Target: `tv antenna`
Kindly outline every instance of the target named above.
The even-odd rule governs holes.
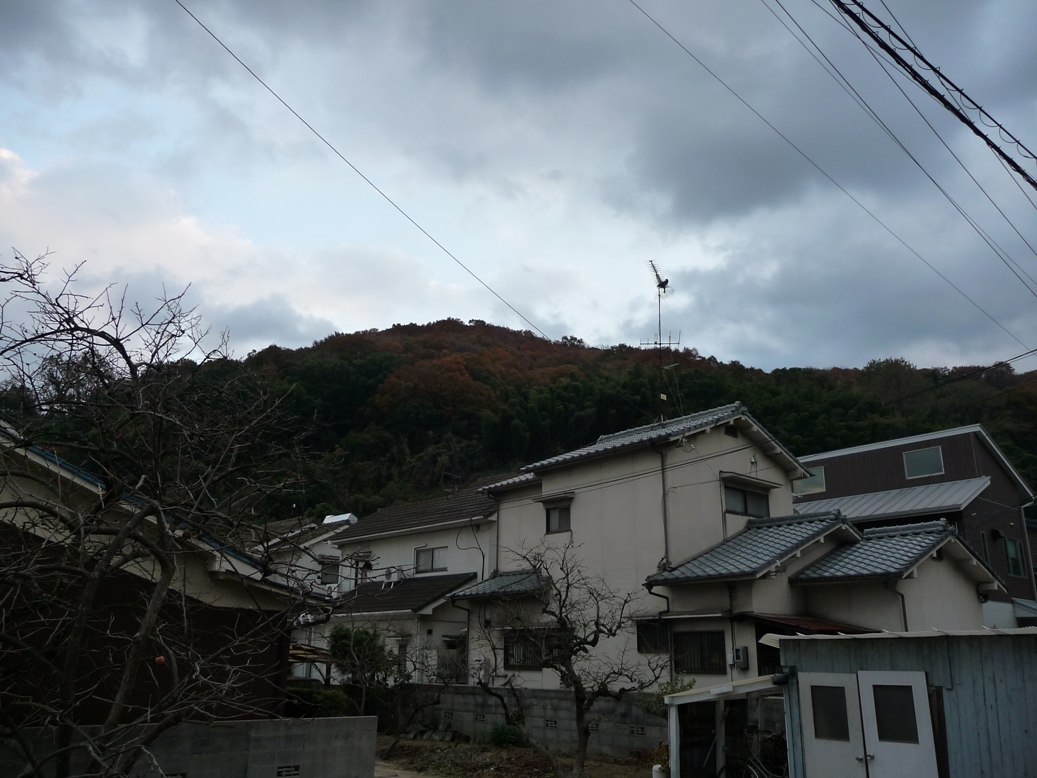
[[[652,259],[647,263],[655,279],[657,298],[657,333],[654,341],[642,341],[640,345],[644,348],[654,347],[658,353],[660,377],[660,388],[663,384],[664,379],[663,372],[663,349],[673,350],[680,348],[680,332],[675,342],[670,332],[666,342],[662,341],[661,309],[663,297],[671,295],[673,291],[669,284],[669,278],[664,279],[657,265]],[[660,394],[660,420],[664,418],[663,405],[667,398],[665,394]]]

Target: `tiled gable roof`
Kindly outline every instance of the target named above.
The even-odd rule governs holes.
[[[826,582],[857,579],[902,577],[949,539],[956,537],[956,531],[943,519],[937,521],[869,529],[865,530],[861,542],[841,546],[794,576],[791,580],[801,583]]]
[[[649,576],[646,583],[652,585],[699,581],[707,579],[716,579],[758,576],[820,537],[841,526],[851,533],[857,533],[838,511],[762,519],[750,519],[743,531],[709,550],[672,569]]]
[[[481,490],[482,486],[501,480],[501,475],[490,479],[483,479],[449,494],[442,496],[418,501],[401,503],[382,509],[345,528],[330,540],[336,543],[392,532],[403,531],[476,518],[487,518],[497,511],[497,502]]]
[[[523,473],[533,472],[570,463],[581,459],[602,455],[611,451],[642,446],[655,442],[700,431],[743,415],[748,415],[745,408],[740,402],[700,412],[665,421],[642,426],[602,436],[593,444],[525,466],[521,469]]]
[[[455,593],[451,596],[451,600],[481,598],[510,597],[534,594],[543,590],[547,582],[541,573],[533,570],[517,571],[493,574],[490,578],[472,585]]]
[[[392,583],[367,583],[358,585],[354,590],[345,594],[335,605],[335,613],[352,614],[398,612],[416,612],[445,597],[459,587],[475,578],[477,573],[466,573],[430,576],[419,576],[408,578]]]

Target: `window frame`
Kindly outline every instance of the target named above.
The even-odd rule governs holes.
[[[908,480],[944,475],[946,471],[945,461],[942,455],[942,446],[937,445],[924,448],[901,452],[904,467],[905,479]],[[914,475],[909,475],[908,460],[908,455],[923,452],[933,451],[932,450],[939,452],[940,467],[939,471],[930,472]]]
[[[1008,575],[1015,577],[1025,578],[1025,566],[1022,553],[1022,544],[1019,540],[1006,536],[1003,541]],[[1013,572],[1013,558],[1018,564],[1018,572]],[[1014,557],[1009,551],[1010,546],[1017,550]]]
[[[763,492],[747,489],[741,486],[725,482],[723,483],[724,495],[724,511],[735,515],[744,516],[751,518],[770,518],[770,511],[769,492]],[[767,508],[766,512],[762,515],[757,514],[750,511],[748,495],[760,496],[765,500]],[[736,492],[741,494],[745,504],[745,510],[738,510],[732,507],[728,492]]]
[[[341,570],[341,560],[320,560],[320,569],[318,573],[321,585],[326,586],[336,586],[342,581]],[[331,571],[334,573],[334,580],[327,580]]]
[[[636,649],[638,654],[669,654],[672,641],[672,632],[668,622],[660,621],[636,621]]]
[[[505,632],[503,638],[503,669],[510,671],[540,671],[544,669],[548,654],[555,654],[561,649],[557,644],[557,637],[552,638],[552,634],[549,630],[539,631],[533,631],[521,629],[512,629]],[[515,648],[521,648],[527,654],[518,662],[513,661]],[[556,661],[560,657],[554,656]]]
[[[671,635],[671,644],[673,648],[673,662],[674,672],[683,675],[726,675],[728,671],[726,633],[722,630],[715,630],[674,631]],[[700,642],[693,652],[688,650],[691,646],[680,646],[683,642],[692,640],[694,635]],[[715,645],[705,645],[708,635]],[[693,658],[698,662],[688,662]],[[697,657],[690,656],[697,652]]]
[[[415,548],[415,564],[414,568],[415,574],[421,574],[439,572],[446,572],[448,569],[445,558],[445,552],[448,546],[440,546],[438,547],[425,547]],[[422,554],[431,554],[431,559],[427,568],[423,568],[420,561]],[[443,564],[437,568],[436,563],[437,552],[443,552],[439,560]]]
[[[825,466],[821,465],[814,468],[807,468],[810,473],[810,477],[791,482],[793,494],[798,496],[822,493],[826,492]],[[800,485],[805,483],[815,478],[820,473],[820,487],[808,488],[804,488],[800,491]]]
[[[545,505],[545,534],[556,534],[571,533],[572,520],[571,503],[568,502],[564,503],[560,503]],[[552,530],[552,512],[556,512],[558,517],[558,527]],[[562,514],[563,510],[565,517],[565,526],[562,528]]]

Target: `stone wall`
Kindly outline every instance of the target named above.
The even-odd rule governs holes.
[[[590,754],[626,758],[637,751],[654,749],[667,740],[667,723],[665,718],[644,712],[636,703],[637,695],[630,695],[621,700],[599,700],[589,718],[595,721],[588,746]],[[575,708],[570,694],[563,690],[526,689],[522,691],[528,725],[534,736],[553,750],[570,754],[576,748]],[[443,694],[439,707],[439,723],[441,728],[459,731],[478,742],[486,741],[494,726],[506,723],[498,701],[475,687],[453,687]]]
[[[161,772],[171,778],[373,778],[376,742],[376,719],[372,716],[342,718],[298,719],[217,722],[211,724],[191,723],[183,724],[164,734],[137,765],[134,774],[135,778],[159,778]],[[0,740],[0,776],[17,775],[24,771],[25,764],[8,745]],[[46,745],[53,740],[53,730],[33,730],[32,735],[37,754],[46,753]],[[86,757],[81,750],[73,759],[73,773],[84,769]],[[53,775],[52,763],[44,774]],[[97,728],[87,727],[87,733]]]

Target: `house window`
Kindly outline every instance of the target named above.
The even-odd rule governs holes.
[[[1017,540],[1005,537],[1004,541],[1004,545],[1008,568],[1008,573],[1013,576],[1024,577],[1021,543]]]
[[[408,644],[405,642],[400,642],[398,645],[396,660],[397,668],[398,673],[402,676],[407,676]]]
[[[339,560],[321,562],[320,583],[327,586],[336,586],[339,582]]]
[[[906,478],[910,479],[943,474],[944,468],[941,448],[937,446],[903,453]]]
[[[669,625],[665,622],[646,622],[637,622],[637,652],[642,654],[655,653],[668,653],[670,645],[670,634]]]
[[[769,500],[767,494],[747,490],[729,485],[724,485],[725,507],[727,512],[759,518],[769,517]]]
[[[983,560],[989,564],[990,562],[989,550],[987,534],[984,530],[980,532],[981,550]]]
[[[543,666],[543,657],[541,644],[530,635],[520,632],[509,632],[504,635],[504,670],[541,670]]]
[[[697,631],[693,632],[673,632],[674,662],[674,670],[681,674],[724,674],[727,670],[725,658],[725,637],[723,631]]]
[[[793,482],[792,485],[794,494],[801,495],[820,493],[826,491],[825,478],[825,470],[824,466],[819,466],[810,470],[811,476]]]
[[[571,506],[567,505],[546,507],[547,533],[552,533],[569,532],[571,529]]]
[[[439,572],[447,570],[446,557],[447,547],[439,547],[437,548],[421,548],[415,550],[415,572],[420,573]]]

